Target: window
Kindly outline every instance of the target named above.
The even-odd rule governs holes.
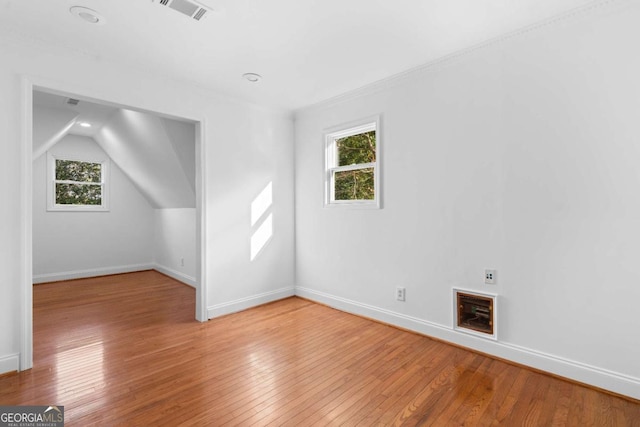
[[[47,193],[48,201],[47,206],[49,210],[57,210],[104,211],[108,210],[108,160],[94,161],[87,161],[63,158],[58,157],[48,153],[48,169],[47,173],[48,179]]]
[[[325,206],[339,206],[380,207],[379,170],[379,149],[380,145],[379,128],[379,117],[377,116],[347,125],[335,128],[325,133],[326,172],[325,181]]]

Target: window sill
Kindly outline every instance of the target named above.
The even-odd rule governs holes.
[[[377,201],[346,201],[342,202],[337,202],[325,203],[323,207],[329,209],[381,209],[380,203]]]
[[[98,206],[57,206],[53,207],[48,207],[47,210],[49,212],[109,212],[110,209],[108,207]]]

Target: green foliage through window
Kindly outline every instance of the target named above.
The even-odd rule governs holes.
[[[360,169],[347,171],[335,172],[334,181],[335,200],[374,200],[375,196],[374,173],[373,168],[368,168],[364,169]]]
[[[361,207],[380,207],[379,192],[379,164],[378,153],[380,141],[378,135],[379,117],[375,116],[361,120],[359,123],[354,122],[352,126],[334,127],[335,131],[325,133],[326,178],[325,185],[325,205],[355,205]]]
[[[55,203],[58,205],[79,205],[100,206],[102,203],[102,164],[86,162],[56,159],[55,164]]]
[[[365,163],[372,163],[376,161],[376,132],[374,131],[367,132],[338,139],[336,139],[336,147],[338,154],[338,162],[337,166],[341,166]]]
[[[375,200],[375,190],[374,167],[361,167],[348,170],[344,170],[334,171],[333,179],[334,191],[334,200]],[[376,162],[376,132],[374,130],[335,139],[335,147],[337,155],[337,167],[361,165],[371,164]]]

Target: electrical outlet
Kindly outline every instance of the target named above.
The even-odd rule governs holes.
[[[180,261],[182,267],[184,267],[184,258],[181,258]]]
[[[497,270],[493,269],[485,269],[485,276],[484,280],[485,284],[495,284],[497,280]]]
[[[396,287],[396,300],[399,301],[405,301],[406,299],[406,289],[403,287]]]

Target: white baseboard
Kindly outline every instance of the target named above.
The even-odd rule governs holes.
[[[148,264],[140,264],[108,267],[93,269],[71,271],[36,275],[33,276],[33,283],[35,284],[49,282],[68,280],[93,277],[116,274],[126,273],[154,269],[154,263],[150,263]]]
[[[19,371],[19,354],[10,354],[12,355],[0,356],[0,375],[12,372],[16,372]]]
[[[196,278],[165,266],[158,264],[154,264],[153,269],[183,283],[195,288],[196,286]]]
[[[295,292],[298,296],[322,303],[339,310],[366,317],[410,330],[448,342],[478,351],[566,378],[636,399],[640,399],[640,379],[604,369],[516,345],[475,336],[456,331],[452,327],[443,325],[351,300],[303,287],[296,287]]]
[[[218,304],[208,307],[207,313],[209,319],[240,311],[263,304],[290,297],[295,295],[295,287],[288,287],[255,295],[224,303]]]

